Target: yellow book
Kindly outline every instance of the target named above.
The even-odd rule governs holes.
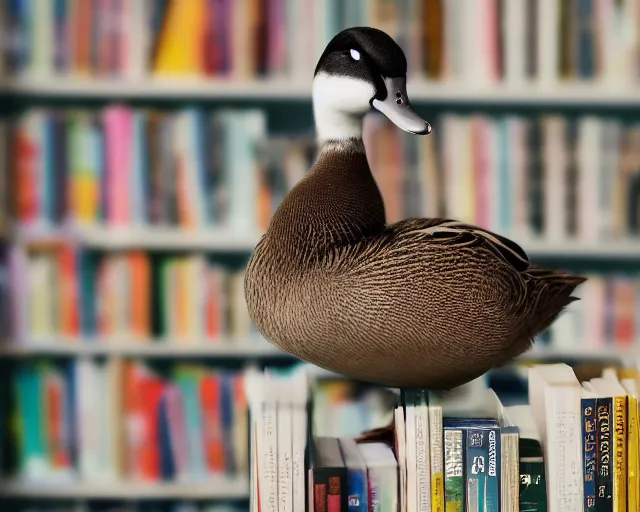
[[[627,393],[621,384],[615,372],[603,372],[603,378],[593,378],[590,382],[594,390],[603,398],[612,397],[612,411],[611,417],[613,425],[613,459],[612,463],[613,473],[613,512],[627,512],[627,428]]]
[[[169,4],[160,37],[154,64],[154,73],[159,76],[192,76],[201,74],[203,67],[203,46],[204,23],[206,19],[206,5],[204,0],[172,0]]]
[[[430,444],[431,470],[431,496],[432,512],[444,512],[445,508],[444,479],[444,470],[442,434],[443,430],[442,419],[443,415],[442,406],[438,405],[429,405],[429,412]]]
[[[621,382],[628,394],[628,430],[627,453],[628,472],[627,485],[628,510],[640,510],[640,415],[638,399],[638,388],[636,380],[631,378],[621,380]]]
[[[614,410],[614,470],[613,479],[614,483],[613,487],[614,491],[614,512],[627,512],[627,427],[627,396],[613,396]]]

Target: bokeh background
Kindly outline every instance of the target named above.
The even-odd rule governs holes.
[[[536,0],[0,0],[0,338],[0,438],[0,509],[24,511],[165,510],[248,510],[248,415],[241,374],[246,365],[287,367],[299,363],[262,340],[250,323],[243,297],[243,269],[252,250],[284,194],[305,174],[316,152],[310,91],[315,63],[331,37],[345,27],[368,25],[385,30],[404,48],[409,65],[409,98],[435,131],[428,137],[407,136],[374,112],[365,119],[364,136],[371,166],[384,197],[389,222],[406,217],[446,215],[490,228],[519,242],[536,263],[585,273],[591,279],[578,291],[580,297],[524,357],[486,377],[509,404],[527,395],[523,369],[534,360],[560,360],[572,363],[580,377],[596,376],[604,365],[633,363],[640,334],[640,3],[636,0],[609,2]],[[313,369],[316,432],[331,435],[353,435],[389,420],[389,393]]]

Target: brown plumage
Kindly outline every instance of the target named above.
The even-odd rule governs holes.
[[[342,31],[330,43],[319,61],[314,80],[314,108],[320,143],[318,158],[306,176],[286,195],[250,259],[246,273],[245,295],[251,317],[261,334],[284,351],[319,366],[355,379],[396,387],[447,389],[467,382],[529,349],[535,335],[547,327],[573,299],[570,294],[585,278],[556,271],[531,267],[524,251],[512,241],[485,230],[448,219],[408,219],[387,226],[382,197],[369,168],[361,135],[361,116],[373,105],[400,127],[414,134],[428,134],[431,127],[411,109],[405,87],[406,61],[400,48],[383,32],[367,28]]]
[[[513,243],[488,231],[444,219],[410,219],[386,226],[382,198],[369,168],[361,141],[326,143],[308,175],[286,196],[251,258],[246,275],[246,299],[252,319],[264,336],[283,350],[306,361],[353,378],[391,386],[446,389],[463,384],[529,349],[533,337],[549,325],[572,299],[571,293],[585,278],[561,272],[530,267],[523,251]]]

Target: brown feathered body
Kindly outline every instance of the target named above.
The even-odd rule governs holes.
[[[448,219],[408,219],[387,226],[382,197],[370,170],[361,140],[325,143],[310,171],[285,197],[250,259],[245,280],[245,295],[252,320],[263,335],[282,350],[308,362],[355,379],[396,387],[447,389],[469,381],[529,349],[534,336],[549,325],[572,299],[571,293],[584,278],[565,273],[532,267],[523,251],[515,243],[488,231]]]

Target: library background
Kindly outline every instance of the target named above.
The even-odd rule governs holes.
[[[534,262],[583,273],[590,278],[578,291],[580,297],[538,341],[530,352],[462,389],[451,408],[465,409],[484,390],[492,387],[505,409],[528,403],[533,383],[527,367],[540,362],[569,364],[579,383],[602,377],[637,381],[637,348],[640,332],[640,1],[464,0],[0,0],[0,391],[0,509],[23,511],[249,511],[252,428],[243,374],[249,368],[306,366],[262,340],[249,319],[243,295],[243,268],[281,198],[305,173],[316,152],[310,91],[314,67],[329,39],[344,27],[369,25],[387,31],[405,50],[409,67],[408,93],[415,108],[435,129],[429,137],[407,136],[374,112],[365,119],[364,135],[371,167],[384,196],[389,223],[410,216],[445,215],[492,229],[519,242]],[[314,436],[349,437],[390,423],[397,398],[392,390],[367,386],[308,366]],[[611,397],[619,392],[595,383],[592,392]],[[534,386],[553,385],[541,369]]]

